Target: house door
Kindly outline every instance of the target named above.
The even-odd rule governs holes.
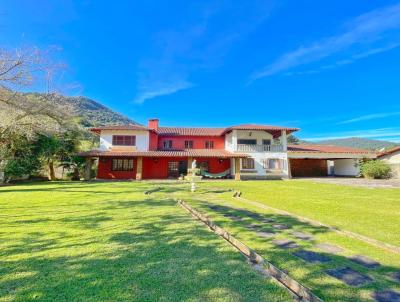
[[[179,162],[177,161],[172,161],[168,162],[168,177],[171,178],[178,178],[179,174]]]
[[[178,171],[179,169],[179,175],[183,175],[181,174],[185,175],[187,174],[188,162],[186,161],[179,161],[179,166]]]

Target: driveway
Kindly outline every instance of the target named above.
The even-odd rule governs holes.
[[[326,183],[337,184],[342,185],[357,186],[372,188],[400,188],[400,179],[367,179],[361,178],[339,177],[313,177],[311,178],[296,178],[294,179],[309,180],[315,182]]]

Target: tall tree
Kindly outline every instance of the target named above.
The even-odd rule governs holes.
[[[38,133],[56,133],[62,129],[68,119],[68,109],[64,110],[56,109],[52,102],[58,95],[51,92],[52,75],[53,75],[58,66],[50,64],[43,54],[35,49],[20,51],[8,51],[0,49],[0,182],[4,181],[4,175],[5,169],[9,161],[16,158],[18,151],[16,142],[23,137],[29,140],[34,140]],[[39,86],[41,82],[45,88],[46,93],[42,94],[39,99],[34,100],[26,95],[17,91],[25,89],[31,85]]]

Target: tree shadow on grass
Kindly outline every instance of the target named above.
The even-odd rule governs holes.
[[[373,301],[371,295],[375,292],[380,292],[386,290],[400,290],[399,283],[389,277],[391,273],[400,271],[398,267],[384,265],[374,268],[368,268],[352,261],[347,257],[336,252],[330,252],[319,250],[316,244],[320,242],[315,238],[319,234],[331,233],[331,229],[321,226],[316,226],[287,215],[260,213],[256,211],[245,210],[225,205],[196,200],[195,208],[204,213],[213,213],[212,218],[215,223],[231,232],[241,241],[253,248],[266,259],[285,271],[310,288],[313,292],[326,301]],[[350,286],[328,275],[326,270],[338,269],[347,267],[371,280],[359,286]],[[277,238],[289,240],[298,245],[292,248],[280,247],[273,243]],[[320,262],[310,259],[303,259],[295,254],[300,251],[299,256],[305,254],[327,260],[326,262]],[[293,232],[312,235],[309,238],[302,240],[294,236]],[[273,225],[284,225],[289,227],[284,229],[276,229]],[[270,232],[268,238],[260,236],[260,232]],[[234,219],[241,216],[242,220]]]
[[[56,232],[49,234],[54,238],[46,240],[41,237],[49,236],[47,231],[28,233],[24,240],[16,239],[17,249],[5,250],[0,259],[0,296],[17,301],[179,301],[187,300],[200,301],[223,299],[238,301],[289,301],[288,296],[280,288],[258,276],[245,262],[241,255],[227,247],[225,243],[198,224],[172,201],[144,200],[130,205],[140,212],[132,211],[130,218],[135,223],[129,223],[124,227],[102,231],[103,223],[109,224],[111,220],[103,221],[104,214],[100,212],[93,214],[98,223],[99,232],[95,233],[94,238],[79,237],[79,232],[71,234],[60,234],[56,238]],[[86,227],[75,223],[79,220],[72,218],[68,221],[58,221],[67,224],[72,222],[77,230]],[[127,209],[112,213],[112,219],[118,219],[118,213],[127,214]],[[66,242],[64,238],[74,236],[74,244]],[[100,247],[93,250],[93,244]]]

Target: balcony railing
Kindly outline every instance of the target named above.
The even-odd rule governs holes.
[[[240,152],[281,152],[285,151],[283,145],[260,145],[242,144],[238,144],[237,147],[237,151]]]

